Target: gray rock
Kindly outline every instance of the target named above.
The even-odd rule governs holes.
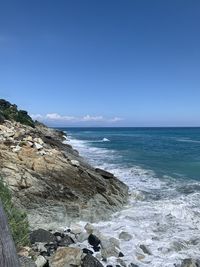
[[[129,241],[133,238],[132,235],[127,232],[123,231],[119,234],[119,239],[126,241]]]
[[[35,263],[37,267],[41,267],[46,266],[44,265],[48,262],[47,261],[42,255],[39,255],[36,260]]]
[[[115,176],[111,173],[106,171],[99,168],[96,168],[95,171],[100,174],[103,178],[108,179],[110,179],[114,177]]]
[[[67,247],[75,242],[73,240],[70,236],[67,235],[66,236],[62,238],[60,242],[57,244],[62,247]]]
[[[30,242],[33,244],[37,242],[41,242],[44,243],[42,242],[48,243],[56,241],[56,237],[51,233],[50,232],[43,229],[39,229],[37,230],[36,230],[32,232],[31,231],[30,238]]]
[[[200,260],[196,259],[198,260],[192,259],[184,259],[180,266],[181,267],[200,267]]]
[[[82,250],[78,248],[68,247],[66,248],[61,248],[56,251],[50,259],[49,262],[49,266],[52,267],[66,267],[77,266],[81,265],[81,261],[82,255],[83,254]]]
[[[90,254],[89,254],[85,256],[82,262],[81,267],[103,267],[103,265],[94,257]]]
[[[151,255],[151,253],[147,247],[144,245],[142,244],[139,246],[145,254]]]
[[[24,257],[19,257],[20,265],[20,267],[37,267],[35,263],[31,258],[26,257],[22,256]]]

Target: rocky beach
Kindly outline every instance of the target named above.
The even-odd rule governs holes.
[[[92,166],[66,141],[67,137],[65,132],[50,128],[36,121],[33,121],[26,111],[21,111],[14,105],[5,100],[0,100],[0,174],[3,181],[8,187],[12,195],[12,200],[16,207],[27,213],[30,228],[29,233],[30,244],[19,247],[18,251],[21,267],[101,267],[128,267],[153,266],[149,260],[154,252],[144,243],[140,242],[134,256],[135,262],[130,261],[126,256],[127,252],[121,244],[130,244],[134,238],[133,234],[119,227],[116,231],[117,235],[107,234],[99,228],[99,223],[109,219],[113,213],[117,214],[128,202],[128,186],[121,181],[111,173],[106,170]],[[200,263],[198,259],[187,258],[173,265],[177,267],[199,267]]]

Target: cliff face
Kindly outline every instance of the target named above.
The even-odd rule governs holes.
[[[33,228],[42,227],[55,227],[67,225],[73,220],[80,219],[95,221],[101,219],[105,219],[110,213],[115,211],[121,207],[126,201],[128,191],[128,187],[111,174],[99,169],[95,169],[85,162],[71,146],[67,144],[63,144],[63,133],[38,123],[34,123],[34,127],[16,122],[12,117],[12,121],[4,119],[0,124],[0,173],[2,177],[8,184],[13,194],[13,199],[18,206],[27,210],[30,223]]]

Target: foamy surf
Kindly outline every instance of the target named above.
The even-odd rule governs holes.
[[[114,237],[118,239],[120,243],[120,248],[124,255],[123,259],[127,266],[131,263],[135,264],[140,267],[150,266],[155,267],[173,267],[177,264],[180,264],[183,259],[188,258],[198,258],[200,249],[200,193],[194,189],[200,187],[200,183],[191,181],[186,183],[182,181],[178,181],[168,176],[158,178],[152,170],[146,170],[138,166],[134,166],[128,167],[123,165],[113,163],[113,159],[120,157],[116,151],[103,148],[96,147],[89,141],[78,140],[71,137],[70,142],[91,164],[110,171],[130,186],[130,193],[129,201],[124,209],[113,215],[111,220],[97,223],[93,226],[106,236]],[[123,231],[127,232],[133,237],[128,241],[119,240],[119,234]],[[117,264],[113,258],[109,258],[105,266],[112,264]],[[148,249],[149,254],[145,253],[141,248],[141,245]],[[188,187],[193,189],[193,191],[188,191]],[[83,226],[86,222],[80,222]]]

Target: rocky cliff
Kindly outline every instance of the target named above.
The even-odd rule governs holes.
[[[4,100],[0,100],[0,173],[2,177],[7,183],[13,194],[13,199],[18,206],[27,210],[30,223],[33,228],[41,227],[56,227],[69,224],[72,220],[81,219],[92,221],[104,219],[110,214],[118,209],[126,202],[128,191],[127,186],[111,174],[105,171],[99,169],[95,169],[84,161],[74,149],[69,145],[63,143],[64,139],[62,132],[49,128],[42,124],[33,122],[26,111],[19,112],[17,107]]]

